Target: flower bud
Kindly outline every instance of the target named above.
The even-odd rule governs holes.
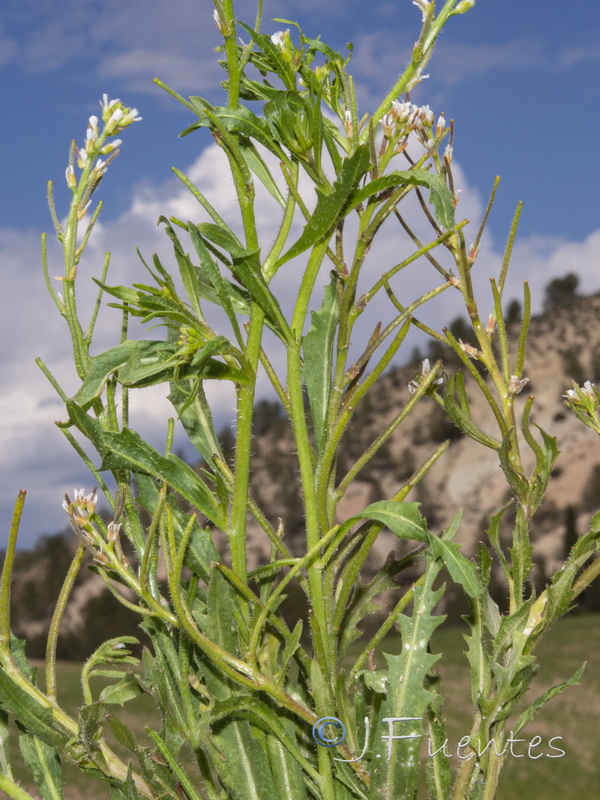
[[[424,124],[428,127],[433,127],[434,117],[433,113],[428,105],[424,105],[420,110],[420,117]]]
[[[431,7],[431,2],[428,0],[413,0],[413,5],[417,6],[422,12],[423,17],[423,21],[425,21],[430,5]]]
[[[389,113],[384,115],[381,121],[381,126],[383,134],[389,139],[393,137],[395,129],[394,122],[394,118],[392,114]]]
[[[472,8],[475,4],[475,0],[461,0],[456,7],[453,13],[456,14],[462,14],[466,12]]]
[[[107,155],[122,144],[122,139],[116,139],[111,142],[107,143],[100,151],[100,155]]]
[[[478,349],[474,347],[467,343],[462,342],[462,340],[460,339],[458,340],[460,348],[472,359],[477,359],[481,358],[482,354]]]
[[[76,179],[73,167],[71,164],[66,169],[65,173],[66,177],[67,185],[69,189],[74,189],[76,186]]]
[[[107,527],[107,539],[109,542],[116,541],[119,537],[121,527],[121,523],[116,523],[112,520]]]
[[[518,394],[529,381],[528,378],[519,379],[518,375],[512,375],[509,382],[508,389],[508,395],[514,395]]]
[[[80,169],[84,169],[88,163],[88,154],[85,148],[80,148],[77,153],[77,164]]]
[[[353,131],[353,127],[352,116],[350,110],[346,110],[345,113],[344,123],[345,131],[347,136],[351,136]]]

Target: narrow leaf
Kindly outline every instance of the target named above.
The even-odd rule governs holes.
[[[215,498],[206,485],[192,468],[172,453],[168,459],[162,456],[131,429],[125,428],[119,433],[105,432],[102,439],[105,455],[100,468],[110,470],[123,468],[145,473],[165,482],[200,511],[219,528],[225,529],[226,521],[222,518],[219,506]]]
[[[22,732],[19,737],[19,746],[25,762],[31,771],[36,785],[41,794],[43,800],[63,800],[63,773],[60,758],[56,749],[37,737]]]
[[[469,597],[476,599],[480,596],[481,590],[479,578],[475,564],[459,552],[460,545],[443,540],[428,532],[428,536],[431,546],[433,555],[440,560],[448,570],[453,580],[458,584],[462,585]]]
[[[330,395],[334,344],[339,318],[339,310],[337,284],[338,280],[333,272],[331,280],[325,289],[320,309],[312,314],[311,326],[302,340],[302,345],[304,357],[303,372],[308,394],[318,451],[321,452],[324,442],[324,429]]]
[[[329,194],[324,194],[321,189],[317,189],[318,198],[316,206],[300,237],[296,242],[278,261],[278,267],[307,250],[331,231],[337,221],[340,217],[350,194],[369,169],[370,161],[369,148],[365,145],[360,145],[353,155],[345,159],[342,166],[340,179],[335,182]]]
[[[575,673],[571,678],[566,681],[551,688],[533,702],[530,707],[523,712],[515,724],[514,731],[515,736],[536,716],[539,710],[548,703],[551,699],[559,694],[569,687],[579,684],[585,670],[587,662],[585,662]]]

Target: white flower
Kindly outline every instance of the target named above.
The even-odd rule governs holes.
[[[86,524],[89,516],[94,513],[97,500],[97,496],[96,487],[92,492],[86,495],[84,489],[74,490],[74,498],[71,502],[67,494],[62,502],[62,506],[66,513],[73,517],[78,524],[82,525]]]
[[[135,121],[140,121],[144,118],[138,115],[138,111],[136,108],[132,108],[127,110],[121,119],[119,126],[120,130]]]
[[[420,67],[416,70],[415,74],[412,78],[408,83],[405,88],[406,91],[410,91],[421,81],[429,78],[429,74],[422,75],[422,68]]]
[[[106,173],[107,168],[106,166],[106,162],[99,158],[98,158],[92,172],[93,175],[99,177]]]
[[[408,390],[410,394],[414,394],[417,390],[422,382],[425,381],[431,372],[431,367],[429,359],[427,358],[422,361],[421,373],[418,380],[413,380],[408,383]],[[443,378],[439,377],[433,380],[432,385],[439,385],[443,383]]]
[[[434,115],[429,106],[425,104],[420,110],[420,116],[424,124],[429,127],[433,126],[434,119]]]
[[[274,33],[271,37],[271,41],[277,46],[282,48],[285,44],[285,33],[289,33],[289,29],[285,31],[278,31]]]
[[[119,98],[108,101],[108,94],[103,94],[103,98],[100,102],[102,109],[102,117],[105,124],[111,116],[113,107],[122,103]]]
[[[223,26],[218,12],[217,9],[214,9],[213,14],[213,19],[220,33],[223,34]]]
[[[583,391],[589,395],[587,396],[594,397],[595,395],[594,389],[596,384],[592,384],[589,380],[584,383]]]

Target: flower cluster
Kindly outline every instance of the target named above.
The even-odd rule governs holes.
[[[84,489],[74,490],[74,499],[72,502],[66,494],[62,504],[63,508],[69,515],[74,514],[78,522],[86,523],[91,515],[95,512],[95,508],[97,501],[97,490],[95,487],[92,492],[86,495]]]
[[[582,387],[573,381],[572,388],[567,390],[563,396],[565,399],[565,403],[575,414],[580,421],[600,434],[600,416],[598,412],[600,405],[600,391],[596,388],[595,384],[588,380]]]
[[[444,133],[446,126],[444,114],[440,114],[436,122],[433,112],[428,105],[420,107],[410,102],[404,102],[397,100],[392,102],[388,111],[383,117],[380,124],[384,136],[389,140],[398,141],[397,149],[399,153],[404,150],[408,142],[408,136],[413,130],[427,149],[433,148],[436,139]]]
[[[138,109],[125,107],[119,99],[108,100],[108,95],[104,94],[100,102],[102,118],[105,127],[100,132],[98,116],[94,115],[89,117],[84,147],[79,148],[73,143],[69,159],[69,164],[65,171],[67,185],[73,192],[78,188],[74,168],[75,159],[80,170],[91,170],[86,177],[86,183],[90,190],[87,194],[87,198],[98,185],[107,168],[108,164],[118,153],[117,149],[122,143],[121,139],[108,140],[136,121],[140,121],[142,117],[138,116]],[[112,153],[111,157],[105,161],[98,156],[105,156]],[[97,159],[92,168],[90,164]]]

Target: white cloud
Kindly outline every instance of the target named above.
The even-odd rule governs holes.
[[[561,66],[568,67],[582,63],[597,62],[600,58],[600,45],[595,40],[594,42],[573,44],[564,48],[560,54],[559,59]]]

